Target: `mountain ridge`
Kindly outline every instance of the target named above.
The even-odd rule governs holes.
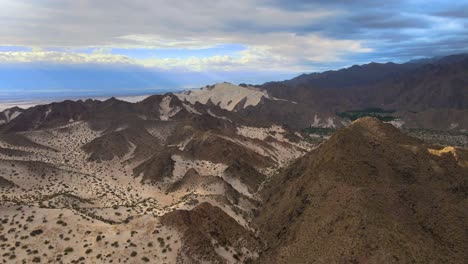
[[[41,126],[48,122],[46,113],[58,106],[61,117],[57,116],[62,124],[72,119],[92,118],[90,115],[103,116],[120,112],[126,114],[159,116],[159,118],[168,118],[172,115],[185,115],[189,112],[211,111],[215,116],[218,111],[221,116],[254,124],[264,120],[268,123],[279,123],[299,129],[310,127],[341,127],[352,121],[339,115],[339,113],[372,108],[393,111],[389,116],[399,122],[403,128],[415,128],[445,130],[468,131],[468,122],[464,117],[468,108],[468,74],[468,54],[458,54],[449,56],[402,64],[390,63],[372,63],[354,66],[340,70],[318,73],[304,74],[290,80],[279,82],[272,82],[253,86],[244,84],[238,85],[227,83],[220,83],[202,88],[179,93],[151,96],[144,100],[133,104],[112,98],[105,101],[90,100],[68,101],[30,108],[19,112],[14,116],[20,118],[17,125],[9,124],[12,119],[0,114],[0,126],[15,130],[27,130],[35,126]],[[158,109],[151,109],[158,104]]]
[[[277,175],[263,193],[265,203],[260,210],[256,223],[265,241],[270,241],[269,247],[260,258],[259,263],[302,263],[312,260],[319,263],[335,262],[382,263],[417,262],[462,262],[466,256],[462,250],[467,238],[463,235],[464,225],[462,219],[467,217],[462,203],[466,197],[462,190],[466,188],[467,167],[457,161],[454,154],[447,151],[439,156],[432,154],[430,149],[441,149],[441,147],[426,145],[422,141],[404,135],[392,126],[372,118],[363,118],[340,130],[318,148],[300,159]],[[465,149],[457,149],[462,153],[467,154]]]

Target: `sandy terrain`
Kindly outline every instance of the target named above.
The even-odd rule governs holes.
[[[97,163],[86,161],[87,155],[79,147],[97,137],[101,133],[90,130],[86,123],[76,122],[57,129],[50,129],[24,133],[28,138],[51,148],[42,149],[13,146],[0,141],[1,148],[20,150],[30,154],[26,156],[14,156],[0,155],[0,177],[8,180],[19,186],[1,188],[0,216],[3,220],[0,231],[3,241],[1,245],[2,259],[10,263],[20,263],[24,260],[28,263],[37,261],[46,262],[68,263],[83,258],[83,263],[106,263],[112,260],[127,263],[144,263],[146,258],[159,263],[175,263],[177,248],[181,245],[166,243],[164,247],[160,246],[152,232],[158,231],[162,238],[172,237],[174,242],[179,240],[176,233],[158,224],[158,216],[167,211],[169,206],[177,203],[177,199],[183,195],[166,194],[155,186],[148,184],[142,184],[140,180],[131,176],[131,167],[124,161],[132,156],[130,151],[123,159]],[[37,229],[43,230],[40,236],[31,237],[30,232]],[[95,241],[98,235],[105,236],[100,242]],[[61,220],[68,224],[64,226],[56,223]],[[120,246],[111,245],[117,240]],[[137,230],[138,234],[131,234],[132,230]],[[7,232],[15,227],[17,231]],[[74,248],[66,254],[67,248]],[[34,221],[28,221],[32,216]],[[151,241],[154,245],[148,246]],[[88,248],[93,250],[87,253]],[[19,246],[14,245],[19,242]]]
[[[95,162],[88,160],[89,154],[80,147],[105,134],[105,132],[92,130],[87,122],[71,120],[69,124],[55,128],[24,132],[19,134],[44,147],[13,145],[0,140],[0,182],[10,184],[0,185],[0,253],[2,261],[8,263],[36,262],[79,263],[144,263],[148,259],[149,263],[176,263],[177,253],[184,242],[176,231],[160,223],[158,218],[172,211],[182,209],[190,210],[202,203],[207,202],[220,208],[246,230],[251,230],[249,224],[256,206],[257,193],[251,191],[247,185],[238,178],[228,176],[225,171],[229,165],[175,154],[171,156],[174,166],[171,177],[159,182],[142,182],[142,178],[133,174],[133,169],[145,160],[134,158],[138,146],[129,141],[128,152],[120,158],[116,157],[112,160]],[[282,128],[276,126],[271,128],[239,127],[238,137],[224,137],[228,140],[266,157],[271,157],[279,163],[263,170],[269,175],[296,157],[304,154],[310,146],[305,143],[292,143],[284,137]],[[150,126],[146,129],[157,141],[166,142],[173,128],[173,121],[167,121],[160,125]],[[160,103],[161,117],[169,118],[178,110],[170,107],[170,97]],[[236,263],[232,256],[241,249],[233,250],[226,247],[215,252],[229,263]],[[194,170],[200,175],[176,189],[168,191],[170,187],[184,179],[189,170]],[[183,139],[174,146],[182,152],[193,139],[193,135]],[[262,141],[267,137],[272,137],[269,144]],[[126,126],[118,126],[114,130],[125,130]]]
[[[68,209],[49,209],[26,206],[15,206],[3,205],[0,209],[0,217],[1,221],[0,228],[1,235],[0,250],[4,263],[113,263],[175,263],[178,251],[181,246],[180,234],[175,230],[162,226],[157,218],[149,216],[138,217],[124,224],[114,225],[87,217]]]

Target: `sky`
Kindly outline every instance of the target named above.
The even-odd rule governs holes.
[[[176,0],[14,0],[0,0],[0,99],[20,99],[28,97],[85,96],[144,94],[198,87],[222,81],[258,84],[268,81],[288,79],[303,73],[318,72],[371,62],[402,62],[413,59],[468,52],[468,1],[398,0],[387,1],[369,0],[245,0],[227,1],[205,0],[190,1]]]

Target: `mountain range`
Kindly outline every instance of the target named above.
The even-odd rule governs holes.
[[[372,63],[339,70],[320,73],[304,74],[288,81],[267,83],[261,86],[273,96],[296,102],[303,107],[296,106],[295,111],[300,111],[300,117],[306,116],[306,120],[298,120],[288,123],[293,126],[306,126],[311,121],[311,115],[322,113],[326,115],[340,112],[373,108],[378,108],[395,111],[394,116],[398,116],[407,127],[416,128],[439,129],[443,130],[455,126],[462,130],[467,130],[466,110],[468,106],[468,87],[467,83],[468,55],[462,54],[414,63],[410,62],[402,64],[388,63]]]
[[[468,239],[466,232],[468,175],[468,57],[464,54],[403,63],[372,63],[340,70],[302,75],[290,80],[259,85],[220,83],[189,91],[150,96],[136,104],[116,99],[64,101],[22,109],[17,107],[4,110],[0,115],[0,257],[4,263],[326,263],[464,263],[468,257],[465,249]]]

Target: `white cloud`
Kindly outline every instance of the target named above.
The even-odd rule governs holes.
[[[113,64],[117,63],[128,64],[132,64],[135,62],[130,58],[122,55],[118,55],[97,53],[88,54],[86,53],[74,53],[62,52],[40,51],[34,51],[29,52],[0,52],[0,63],[21,63],[38,62],[61,63],[108,63]]]
[[[0,0],[0,21],[3,25],[0,29],[0,45],[10,45],[36,47],[30,52],[0,52],[0,62],[109,63],[121,63],[168,69],[179,68],[199,71],[216,69],[227,70],[241,69],[304,70],[311,70],[309,64],[314,63],[339,61],[349,54],[370,52],[363,41],[327,38],[313,33],[295,34],[296,29],[319,24],[325,19],[332,19],[343,14],[340,10],[326,9],[291,10],[272,5],[263,0],[216,1],[204,0],[191,1],[177,0],[153,0],[131,1],[127,0],[103,1],[77,1],[53,0],[32,2],[23,0],[13,1]],[[109,48],[168,48],[197,49],[215,47],[224,44],[240,44],[248,47],[233,57],[222,54],[210,57],[194,57],[177,59],[156,57],[144,59],[137,59],[109,53]],[[73,49],[95,47],[93,54],[74,52]],[[48,52],[40,48],[63,47],[68,52]]]
[[[122,55],[110,54],[108,48],[99,48],[90,53],[63,52],[34,50],[27,52],[0,52],[0,63],[31,62],[74,63],[94,63],[129,64],[162,69],[177,69],[197,71],[212,70],[257,70],[261,69],[293,71],[302,71],[311,70],[310,64],[322,62],[339,61],[341,56],[351,53],[369,52],[371,50],[364,47],[361,42],[350,40],[339,40],[329,39],[313,35],[296,35],[285,33],[264,34],[253,38],[234,38],[229,41],[245,43],[246,49],[233,56],[221,55],[206,57],[170,58],[152,57],[144,59],[137,59]],[[202,40],[194,39],[192,43],[204,44]],[[169,43],[169,40],[161,40],[161,42]]]
[[[193,38],[165,39],[161,36],[150,34],[134,34],[132,35],[127,35],[119,37],[120,40],[128,41],[124,44],[121,43],[114,46],[128,48],[175,48],[198,49],[209,48],[217,46],[221,42],[224,40],[220,39],[217,40],[213,39],[205,39],[205,40]]]
[[[215,1],[207,0],[188,1],[182,0],[143,0],[139,1],[117,0],[111,2],[102,0],[88,1],[55,0],[41,1],[33,1],[19,0],[14,1],[0,0],[0,21],[2,25],[0,29],[0,43],[10,45],[54,47],[122,46],[149,45],[155,47],[205,45],[193,39],[221,41],[234,35],[239,36],[248,34],[287,31],[294,27],[318,23],[326,18],[336,16],[340,13],[335,10],[288,10],[268,5],[262,0]]]

